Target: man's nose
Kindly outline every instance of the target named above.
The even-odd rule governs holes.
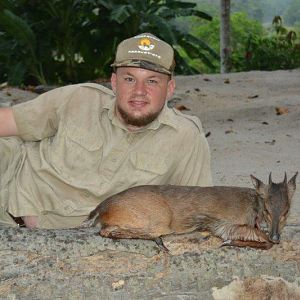
[[[144,82],[139,82],[137,81],[135,85],[135,93],[139,95],[145,95],[147,93],[146,88],[146,86]]]

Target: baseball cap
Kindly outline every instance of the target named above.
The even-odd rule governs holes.
[[[154,35],[149,33],[143,33],[124,40],[118,45],[115,60],[111,66],[116,68],[117,67],[136,67],[150,70],[171,75],[173,73],[175,66],[174,55],[174,51],[172,47],[167,43],[160,39]]]

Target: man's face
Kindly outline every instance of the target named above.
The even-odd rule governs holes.
[[[171,97],[175,87],[175,83],[174,79],[170,79],[170,76],[149,70],[132,67],[119,67],[111,77],[111,82],[113,90],[116,96],[116,114],[118,118],[130,128],[133,130],[144,126],[150,123],[158,116],[164,105],[165,101]]]

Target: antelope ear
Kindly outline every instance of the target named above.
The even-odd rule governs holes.
[[[264,183],[260,180],[255,177],[256,176],[250,175],[252,182],[257,192],[262,196],[264,196],[266,191],[265,189],[266,187]]]
[[[292,198],[296,189],[296,178],[298,174],[298,172],[296,172],[294,176],[288,181],[287,185],[289,197],[290,200]]]

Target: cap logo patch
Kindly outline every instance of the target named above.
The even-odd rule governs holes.
[[[151,43],[150,39],[146,38],[142,38],[139,42],[138,48],[144,51],[149,51],[153,49],[154,49],[155,46],[152,44]]]

